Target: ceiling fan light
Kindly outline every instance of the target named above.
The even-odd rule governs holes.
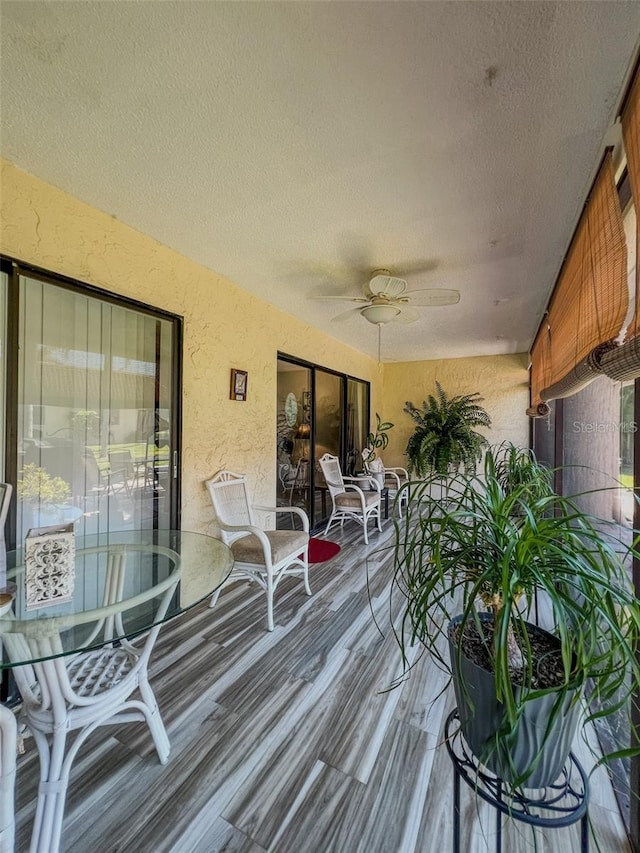
[[[360,313],[364,316],[367,321],[373,324],[378,325],[389,323],[397,317],[400,312],[400,308],[393,305],[373,305],[362,308]]]

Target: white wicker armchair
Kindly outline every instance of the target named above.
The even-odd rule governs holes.
[[[13,712],[4,705],[0,705],[0,853],[14,853],[15,825],[14,796],[16,772],[17,728],[16,719]]]
[[[241,577],[257,582],[265,591],[267,598],[267,616],[268,630],[272,631],[274,627],[273,612],[273,601],[276,588],[283,576],[293,574],[302,574],[306,595],[311,595],[308,576],[309,521],[305,512],[296,506],[276,507],[251,505],[248,499],[246,477],[223,469],[206,482],[223,541],[230,547],[234,557],[234,566],[230,579]],[[300,518],[302,530],[263,530],[255,523],[254,510],[272,513],[286,513]],[[211,606],[215,605],[220,589],[211,598]]]
[[[387,467],[382,464],[381,469],[383,487],[388,489],[389,496],[394,502],[394,506],[397,507],[399,517],[402,517],[407,508],[409,492],[409,476],[407,470],[401,467]],[[363,454],[363,463],[365,472],[373,476],[374,472],[370,469],[370,464]]]
[[[340,521],[341,525],[347,520],[354,520],[363,526],[365,544],[368,544],[367,522],[371,518],[377,519],[378,530],[382,531],[381,520],[381,494],[380,485],[372,477],[343,477],[338,458],[329,454],[325,454],[318,460],[332,500],[333,509],[325,530],[325,536],[334,522]],[[368,486],[367,491],[361,486]]]

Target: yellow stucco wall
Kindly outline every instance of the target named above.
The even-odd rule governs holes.
[[[211,525],[211,511],[202,481],[223,467],[249,473],[256,502],[272,503],[275,497],[276,355],[278,350],[372,382],[372,406],[379,405],[377,394],[382,382],[377,362],[243,291],[233,283],[90,206],[2,161],[1,166],[1,249],[4,254],[184,317],[183,388],[183,487],[182,524],[185,529],[208,532]],[[237,402],[229,400],[229,380],[231,367],[249,370],[248,401]]]
[[[428,394],[436,394],[435,381],[439,381],[448,396],[478,392],[485,398],[482,404],[492,418],[492,427],[484,432],[492,445],[509,440],[521,446],[529,446],[529,421],[524,412],[529,404],[527,354],[510,355],[389,364],[385,365],[382,399],[384,403],[383,417],[395,423],[385,455],[385,464],[406,466],[405,447],[413,429],[413,421],[403,410],[406,401],[410,401],[419,408]]]
[[[521,444],[528,443],[528,424],[524,412],[528,403],[526,357],[521,355],[379,365],[375,361],[240,289],[233,283],[90,206],[24,172],[1,160],[1,249],[4,254],[184,317],[183,385],[183,491],[182,522],[185,529],[210,531],[211,514],[203,480],[222,467],[249,473],[256,502],[272,503],[275,496],[275,453],[277,381],[276,358],[277,350],[371,381],[371,413],[378,411],[396,424],[385,458],[387,464],[405,464],[403,453],[412,423],[402,411],[406,399],[419,404],[438,379],[450,394],[480,390],[495,424],[489,435],[491,442],[509,439]],[[231,367],[249,370],[249,395],[244,403],[229,400],[229,376]]]

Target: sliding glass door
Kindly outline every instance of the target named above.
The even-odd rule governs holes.
[[[317,527],[328,517],[331,507],[328,491],[323,481],[318,461],[324,453],[339,456],[345,474],[351,474],[361,469],[361,452],[365,444],[369,420],[369,386],[366,382],[288,357],[279,357],[278,362],[277,451],[277,501],[279,506],[299,506],[307,512],[313,527]],[[290,527],[293,522],[292,517],[284,513],[278,516],[278,526]]]
[[[13,469],[17,495],[12,534],[14,542],[21,543],[29,529],[71,522],[79,535],[116,530],[178,526],[178,374],[176,366],[176,343],[179,339],[179,320],[111,299],[102,299],[97,293],[47,279],[38,274],[14,269],[7,312],[16,319],[16,347],[10,355],[9,377],[13,376],[14,397],[7,400],[9,434],[16,437],[6,447],[7,470]]]

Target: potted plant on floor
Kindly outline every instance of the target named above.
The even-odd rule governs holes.
[[[565,763],[578,724],[594,715],[582,708],[585,689],[590,688],[602,715],[611,714],[627,704],[640,682],[640,664],[635,656],[640,635],[640,605],[632,590],[624,560],[637,553],[614,536],[612,526],[581,511],[577,498],[560,497],[552,492],[550,473],[527,451],[506,447],[486,452],[483,476],[462,472],[452,475],[445,503],[432,498],[428,480],[411,490],[406,526],[396,526],[395,581],[405,597],[403,622],[397,636],[407,667],[409,646],[419,642],[452,675],[463,734],[478,760],[514,786],[541,787],[554,782]],[[549,633],[528,621],[536,595],[550,612]]]
[[[406,402],[404,410],[412,418],[416,425],[414,432],[410,438],[405,452],[408,458],[408,471],[417,477],[424,477],[434,473],[443,478],[462,467],[468,472],[474,471],[483,451],[488,445],[488,440],[475,428],[491,426],[491,417],[480,404],[484,399],[477,393],[449,396],[436,381],[437,396],[429,395],[419,410],[412,402]]]

